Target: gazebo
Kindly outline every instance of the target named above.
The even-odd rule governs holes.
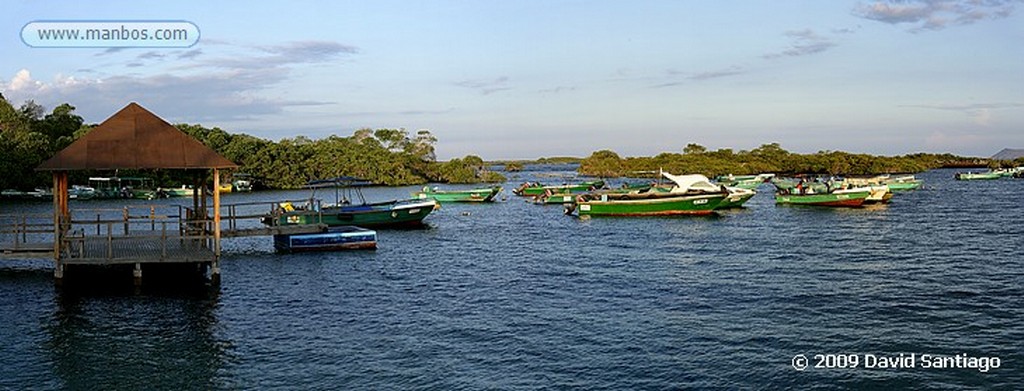
[[[172,169],[179,170],[213,170],[212,260],[189,259],[187,252],[180,260],[184,262],[209,262],[211,277],[215,283],[219,281],[220,233],[220,170],[238,168],[235,164],[133,101],[85,135],[36,168],[40,171],[51,171],[53,179],[54,241],[55,278],[60,282],[64,277],[66,260],[62,254],[66,254],[66,239],[72,222],[69,207],[69,193],[68,172],[75,170]],[[141,278],[141,264],[147,263],[147,256],[139,255],[134,259],[122,260],[121,263],[134,263],[136,282]],[[203,194],[203,207],[198,217],[206,218],[205,198]],[[128,246],[141,247],[141,241]],[[166,243],[161,253],[167,255]],[[168,262],[162,255],[159,261]],[[194,203],[198,206],[198,198],[194,198]]]

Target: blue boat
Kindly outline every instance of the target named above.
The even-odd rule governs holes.
[[[280,235],[274,235],[274,246],[277,251],[287,252],[332,251],[358,249],[375,249],[377,236],[375,231],[355,226],[338,226],[329,228],[325,231],[319,233]]]

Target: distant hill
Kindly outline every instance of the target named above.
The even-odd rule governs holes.
[[[1024,157],[1024,149],[1014,149],[1006,148],[991,157],[991,159],[996,160],[1014,160],[1019,158]]]

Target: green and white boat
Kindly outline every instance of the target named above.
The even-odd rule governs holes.
[[[973,173],[969,172],[965,173],[955,173],[955,179],[960,180],[992,180],[999,179],[1003,177],[1003,173],[990,171],[989,172],[979,173]]]
[[[703,175],[683,175],[679,176],[663,173],[661,174],[677,184],[668,191],[659,190],[655,187],[626,193],[590,193],[579,195],[572,204],[567,205],[566,214],[575,212],[581,216],[655,216],[678,215],[706,215],[714,212],[731,193],[722,186],[714,186]]]
[[[713,213],[714,209],[726,198],[726,194],[722,193],[716,194],[689,195],[655,192],[636,194],[603,194],[601,198],[578,200],[570,206],[569,214],[574,208],[580,216],[642,216],[687,215],[704,215]]]
[[[895,192],[913,190],[920,188],[923,184],[923,180],[916,179],[914,175],[904,175],[902,176],[886,178],[881,182],[889,186],[890,190]]]
[[[304,205],[297,206],[290,203],[281,203],[267,216],[262,219],[263,223],[269,225],[306,224],[324,224],[330,226],[352,225],[366,228],[383,227],[413,227],[422,226],[422,220],[440,205],[433,198],[396,200],[372,203],[367,203],[359,187],[371,185],[369,181],[351,177],[339,177],[325,180],[312,181],[306,186],[314,189],[331,187],[335,189],[336,203],[324,205],[321,201],[311,197],[309,202]],[[359,199],[358,205],[352,202],[353,195]],[[341,195],[342,190],[345,194]]]
[[[775,174],[740,175],[734,175],[730,174],[716,177],[715,182],[725,185],[728,187],[734,187],[751,190],[756,189],[759,185],[768,181],[774,178]]]
[[[502,186],[497,186],[464,190],[440,190],[436,187],[432,188],[426,186],[419,192],[413,193],[414,197],[420,199],[433,199],[439,202],[491,202],[502,190]]]
[[[860,187],[856,188],[821,192],[814,190],[816,188],[811,186],[805,187],[801,186],[792,188],[784,187],[777,187],[776,200],[776,204],[789,205],[823,206],[832,207],[861,207],[872,194],[871,188],[867,187]]]
[[[702,191],[708,193],[716,193],[724,190],[728,193],[727,197],[715,208],[720,209],[739,208],[756,194],[756,191],[750,188],[731,186],[712,183],[707,177],[698,174],[684,175],[679,176],[662,172],[662,176],[669,179],[674,182],[675,186],[669,190],[670,192],[676,189],[687,189],[693,191]],[[773,174],[763,174],[756,176],[750,176],[747,181],[755,180],[759,184],[765,180],[774,176]]]
[[[183,185],[178,188],[158,188],[157,193],[160,196],[169,198],[174,197],[193,197],[196,191],[190,186]]]
[[[133,198],[151,200],[157,198],[157,192],[154,187],[153,180],[149,178],[141,177],[89,177],[90,186],[95,190],[95,198]]]
[[[548,186],[538,183],[527,182],[512,191],[514,195],[521,196],[538,196],[547,193],[554,194],[573,193],[590,192],[601,188],[605,185],[604,181],[599,180],[597,181],[588,181],[576,184],[571,184]]]

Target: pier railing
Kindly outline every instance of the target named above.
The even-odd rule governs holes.
[[[32,255],[53,257],[54,240],[59,240],[59,251],[62,259],[69,263],[104,263],[205,261],[213,256],[214,224],[213,207],[195,209],[179,205],[137,205],[118,208],[80,208],[71,210],[68,220],[60,222],[60,233],[56,239],[52,213],[0,215],[0,254],[20,256]],[[313,232],[324,229],[323,224],[281,225],[276,217],[290,206],[320,215],[320,204],[318,200],[300,199],[228,204],[221,204],[221,237],[260,236],[279,234]]]

